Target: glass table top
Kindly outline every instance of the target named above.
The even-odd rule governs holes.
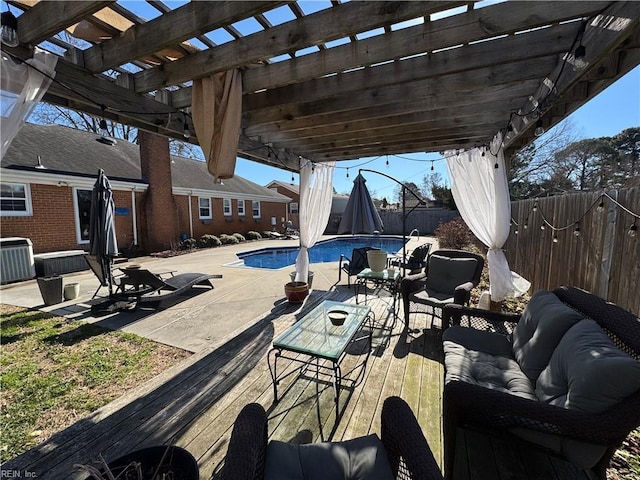
[[[400,269],[394,269],[390,275],[388,268],[380,272],[373,272],[370,268],[366,268],[357,274],[357,278],[362,279],[369,279],[386,280],[393,281],[397,280],[400,276]]]
[[[349,343],[360,328],[370,312],[370,307],[363,305],[358,305],[329,301],[324,301],[273,341],[273,347],[281,349],[303,353],[337,361],[345,350]],[[331,311],[336,310],[346,311],[347,315],[343,325],[337,326],[332,324],[327,315]]]

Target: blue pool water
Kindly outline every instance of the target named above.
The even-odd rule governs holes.
[[[310,263],[338,262],[341,254],[351,257],[353,249],[369,246],[381,249],[389,253],[397,253],[402,247],[402,237],[359,236],[330,239],[316,243],[309,251]],[[244,262],[244,266],[258,268],[278,269],[294,264],[299,251],[299,247],[281,247],[279,248],[268,248],[238,253],[237,256]]]

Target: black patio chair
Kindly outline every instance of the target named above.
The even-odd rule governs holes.
[[[406,479],[439,480],[443,478],[429,446],[413,413],[405,401],[398,397],[389,397],[384,402],[381,417],[381,440],[375,434],[341,442],[329,442],[314,444],[298,445],[274,441],[268,443],[267,416],[263,407],[256,403],[246,405],[239,414],[234,424],[221,476],[221,480],[260,480],[268,478],[298,478],[330,480],[347,478],[346,472],[354,470],[363,478],[374,471],[376,479]]]
[[[159,304],[163,300],[169,299],[186,291],[197,285],[200,286],[207,286],[213,289],[214,287],[210,280],[216,278],[222,278],[222,275],[195,273],[183,273],[164,279],[159,275],[145,269],[125,269],[125,277],[120,281],[124,284],[133,287],[120,294],[130,297],[135,297],[138,304],[147,303]],[[168,293],[161,293],[164,291]]]
[[[410,274],[416,274],[421,272],[419,271],[426,267],[426,259],[429,254],[432,244],[430,243],[426,243],[417,247],[413,250],[405,263],[402,258],[399,258],[391,260],[390,265],[400,268],[404,268],[409,271]]]
[[[339,266],[339,273],[338,282],[341,281],[342,272],[346,272],[347,276],[348,287],[350,288],[350,277],[356,275],[366,268],[368,268],[367,251],[374,249],[373,247],[362,247],[353,249],[352,252],[351,258],[347,257],[343,254],[340,255]]]
[[[453,303],[461,305],[468,305],[470,298],[471,290],[478,285],[484,264],[483,256],[467,251],[442,249],[432,253],[428,258],[424,273],[409,275],[402,279],[401,286],[401,293],[403,301],[405,325],[408,329],[410,312],[423,312],[422,306],[430,306],[432,313],[447,304]]]

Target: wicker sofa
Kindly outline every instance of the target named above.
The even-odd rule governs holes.
[[[605,479],[605,470],[613,454],[631,430],[640,425],[640,320],[632,313],[580,289],[562,286],[552,292],[540,291],[535,293],[521,316],[504,314],[455,305],[446,306],[443,313],[443,346],[445,354],[444,423],[445,473],[449,479],[453,470],[457,426],[470,425],[506,431],[528,442],[534,449],[541,448],[558,455],[591,472],[598,478]]]

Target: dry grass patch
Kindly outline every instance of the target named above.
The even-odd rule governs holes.
[[[0,341],[2,348],[0,359],[0,375],[2,427],[0,431],[0,463],[7,461],[68,426],[187,357],[191,353],[123,332],[106,330],[100,327],[44,313],[0,304]]]

